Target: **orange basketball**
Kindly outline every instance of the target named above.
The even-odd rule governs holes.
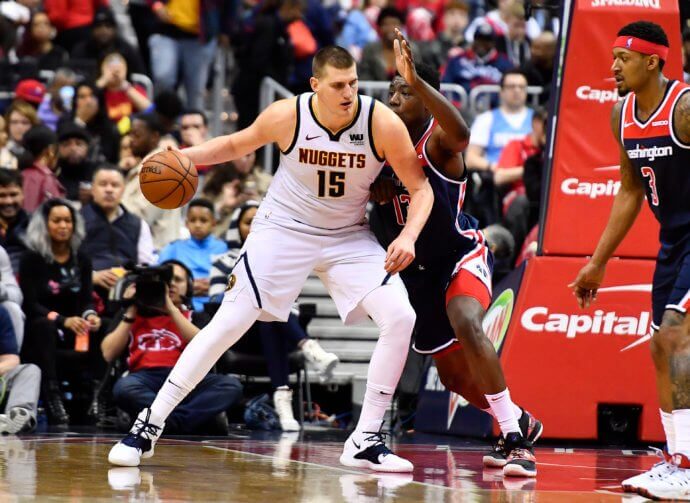
[[[191,160],[178,151],[166,150],[154,155],[143,164],[139,175],[140,188],[143,194],[149,202],[162,209],[174,209],[183,206],[191,200],[195,195],[198,183],[198,173]]]

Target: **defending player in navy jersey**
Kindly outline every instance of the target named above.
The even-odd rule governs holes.
[[[400,75],[394,78],[389,89],[389,106],[405,123],[434,192],[434,203],[431,214],[416,243],[416,259],[401,275],[417,315],[413,349],[420,353],[433,355],[442,382],[450,390],[462,395],[474,405],[497,418],[503,434],[493,452],[484,457],[486,466],[501,467],[506,475],[533,476],[537,473],[531,444],[542,432],[541,424],[511,401],[497,354],[491,342],[483,332],[481,322],[491,299],[491,278],[493,259],[475,218],[461,212],[466,182],[466,173],[460,152],[465,149],[469,140],[469,130],[456,108],[438,92],[440,86],[438,73],[429,66],[420,63],[416,69],[408,44],[398,31],[395,45],[397,69]],[[409,194],[389,166],[385,166],[381,176],[372,189],[372,199],[378,202],[371,213],[372,229],[384,247],[397,238],[405,223]]]
[[[619,32],[613,48],[613,72],[619,94],[626,97],[614,106],[611,119],[613,133],[620,147],[621,188],[615,198],[609,221],[590,260],[571,285],[581,307],[588,307],[593,301],[604,277],[606,264],[635,221],[645,197],[661,227],[659,237],[661,246],[658,254],[652,289],[653,316],[651,350],[656,370],[661,417],[667,441],[667,451],[663,453],[663,460],[646,472],[623,481],[623,488],[657,499],[690,500],[690,319],[687,315],[690,299],[690,115],[690,86],[668,79],[662,72],[669,50],[669,42],[662,28],[654,23],[640,21],[625,26]]]

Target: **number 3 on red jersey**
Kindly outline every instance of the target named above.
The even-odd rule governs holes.
[[[659,201],[656,184],[655,175],[654,170],[650,167],[641,167],[641,173],[643,177],[648,179],[648,183],[651,191],[651,195],[652,199],[651,202],[653,206],[659,206]]]

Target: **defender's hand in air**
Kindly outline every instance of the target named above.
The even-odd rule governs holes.
[[[579,273],[574,282],[568,285],[569,288],[573,288],[573,293],[576,297],[580,308],[588,308],[596,299],[597,292],[603,280],[605,272],[605,267],[594,264],[590,262],[579,271]]]
[[[387,255],[385,261],[385,269],[390,275],[395,274],[405,269],[415,258],[415,240],[410,238],[403,234],[401,234],[388,246]]]
[[[385,204],[390,202],[396,195],[395,185],[392,179],[387,177],[378,177],[370,187],[370,200],[379,204]]]
[[[394,41],[394,50],[396,61],[396,67],[398,72],[411,87],[417,82],[417,75],[411,49],[408,43],[405,39],[400,31],[396,27],[395,32],[397,37]]]

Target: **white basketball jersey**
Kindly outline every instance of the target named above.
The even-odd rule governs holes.
[[[357,96],[357,108],[353,121],[334,134],[319,122],[312,108],[314,93],[305,93],[297,97],[297,118],[295,131],[291,145],[281,154],[279,167],[261,206],[261,214],[271,214],[291,220],[313,230],[315,234],[327,234],[364,224],[366,205],[370,196],[370,186],[381,171],[384,160],[377,155],[373,143],[371,128],[375,100],[367,96]]]

